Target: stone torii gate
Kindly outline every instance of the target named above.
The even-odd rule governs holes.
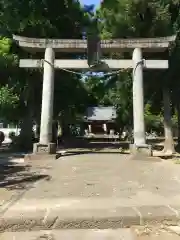
[[[40,138],[39,143],[34,144],[33,154],[45,154],[47,155],[56,153],[56,147],[54,143],[52,143],[52,130],[53,108],[54,82],[54,71],[56,68],[65,69],[74,69],[89,70],[89,68],[87,60],[80,60],[60,59],[62,60],[55,59],[55,52],[63,52],[86,53],[87,47],[87,40],[78,40],[44,39],[30,38],[14,35],[13,38],[22,48],[29,52],[45,52],[44,60],[36,59],[20,59],[19,67],[24,68],[44,68],[43,81],[42,102],[41,117]],[[103,40],[101,42],[101,49],[102,53],[119,52],[132,52],[132,59],[128,60],[115,60],[111,59],[107,60],[101,60],[108,65],[110,69],[117,69],[115,70],[131,68],[133,69],[133,111],[134,133],[134,144],[130,146],[132,153],[142,152],[151,155],[152,153],[151,147],[146,144],[145,132],[144,111],[143,76],[143,68],[152,69],[168,69],[168,60],[144,60],[141,52],[147,52],[151,51],[160,52],[166,51],[175,40],[176,36],[171,36],[169,37],[160,38],[132,39],[125,39]]]

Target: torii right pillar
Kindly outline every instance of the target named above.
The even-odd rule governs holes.
[[[152,156],[152,148],[151,146],[146,144],[145,124],[144,115],[144,99],[143,78],[143,69],[144,67],[141,48],[135,48],[133,52],[133,58],[132,56],[133,62],[133,115],[134,135],[134,143],[130,145],[130,149],[132,154],[135,155],[140,154],[148,156]]]

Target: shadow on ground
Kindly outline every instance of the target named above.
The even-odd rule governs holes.
[[[12,162],[12,160],[19,159],[23,159],[25,154],[16,154],[0,150],[0,188],[5,188],[10,190],[17,189],[25,189],[28,185],[38,181],[42,179],[50,180],[50,176],[41,173],[42,168],[34,168],[26,162],[15,162],[17,161]],[[69,139],[64,141],[61,147],[62,150],[66,150],[65,156],[73,155],[90,154],[98,154],[96,153],[103,154],[129,154],[128,150],[129,148],[129,142],[108,141],[100,142],[92,140]],[[163,139],[156,139],[148,142],[152,144],[154,149],[162,150],[163,144]]]
[[[92,154],[96,153],[103,154],[114,154],[112,153],[118,154],[116,153],[125,154],[129,154],[129,148],[130,142],[128,141],[116,141],[112,139],[102,139],[92,138],[88,139],[82,138],[68,138],[70,139],[65,139],[60,145],[59,151],[60,150],[66,150],[66,153],[62,155],[71,155]],[[162,151],[164,139],[162,138],[158,138],[156,139],[148,140],[147,143],[152,145],[153,149],[154,150],[158,151]]]
[[[162,151],[164,146],[164,138],[157,138],[155,139],[149,139],[147,140],[147,144],[153,145],[152,146],[153,150],[160,151]]]
[[[49,177],[48,175],[42,174],[40,172],[40,168],[39,170],[35,169],[32,169],[31,165],[29,165],[26,163],[22,162],[18,163],[19,162],[15,160],[21,159],[19,158],[24,156],[21,154],[7,154],[6,156],[1,155],[0,158],[0,188],[5,188],[10,190],[19,189],[25,189],[28,185],[38,181],[42,179],[48,179]],[[13,163],[12,161],[13,158]]]
[[[123,149],[128,149],[129,147],[129,142],[117,141],[109,140],[109,141],[106,139],[101,139],[89,138],[91,139],[83,138],[66,138],[68,139],[64,139],[64,141],[59,145],[63,148],[70,149],[74,149],[81,148],[87,150],[93,150],[100,151],[106,149],[112,149],[110,150],[117,149],[123,147]]]
[[[59,150],[66,150],[66,153],[63,154],[63,156],[77,155],[88,154],[117,154],[119,153],[124,154],[128,154],[129,143],[122,143],[124,144],[117,142],[104,142],[78,141],[71,142],[67,142],[60,147]]]

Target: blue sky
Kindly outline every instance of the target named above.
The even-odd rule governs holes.
[[[89,5],[91,4],[95,4],[97,6],[100,4],[101,0],[80,0],[81,3]]]

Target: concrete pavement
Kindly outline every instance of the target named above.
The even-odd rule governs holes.
[[[59,239],[68,240],[107,240],[111,239],[116,240],[134,240],[133,234],[130,229],[115,229],[117,230],[108,229],[102,230],[96,229],[92,230],[61,230],[43,231],[21,232],[7,232],[3,233],[0,237],[1,240],[25,240],[23,239],[30,240],[61,240]]]
[[[131,160],[128,155],[118,154],[81,154],[62,157],[54,161],[44,161],[28,162],[34,170],[48,177],[38,182],[34,183],[26,189],[20,197],[14,201],[3,211],[1,211],[0,224],[0,231],[14,231],[66,229],[114,229],[125,228],[136,225],[158,224],[169,225],[179,225],[180,215],[180,166],[170,161],[162,161],[158,158],[150,161],[146,160]]]
[[[0,235],[0,240],[25,240],[23,239],[30,240],[61,240],[59,239],[68,240],[123,240],[180,240],[180,236],[176,233],[162,227],[158,226],[152,226],[140,228],[136,226],[136,227],[124,229],[76,229],[70,230],[72,229],[62,230],[44,230],[25,232],[5,232]]]

